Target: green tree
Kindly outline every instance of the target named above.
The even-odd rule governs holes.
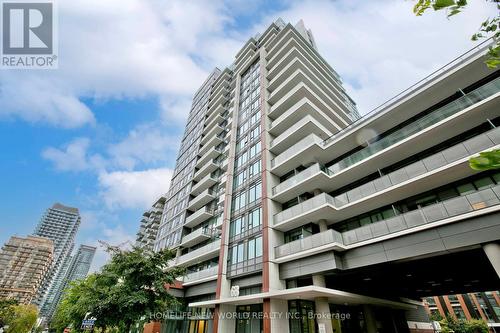
[[[167,269],[169,261],[175,257],[175,252],[168,250],[154,252],[135,247],[126,251],[115,247],[107,246],[107,250],[111,255],[111,261],[104,266],[101,271],[90,276],[83,280],[72,283],[66,292],[58,308],[51,326],[58,332],[71,325],[77,332],[84,317],[88,313],[97,318],[96,326],[103,330],[116,328],[127,332],[133,324],[139,321],[142,316],[149,318],[150,314],[167,311],[177,305],[177,300],[169,293],[167,286],[173,284],[178,277],[184,274],[184,269],[177,267]]]
[[[493,150],[491,151],[481,152],[478,157],[470,158],[469,163],[471,168],[476,170],[481,171],[493,169],[500,169],[500,150]]]
[[[500,0],[486,0],[486,1],[495,3],[498,11],[497,16],[493,18],[489,18],[482,22],[478,32],[472,35],[471,40],[476,41],[482,39],[489,38],[493,38],[493,44],[489,47],[488,56],[485,62],[488,67],[495,68],[500,64],[500,14]],[[460,13],[467,7],[467,0],[418,0],[413,9],[413,11],[418,16],[424,15],[425,11],[431,8],[436,11],[443,10],[447,10],[447,18]]]
[[[457,333],[488,333],[489,331],[486,321],[473,319],[474,320],[466,320],[460,319],[458,320],[451,316],[447,316],[446,318],[440,321],[441,326],[442,330],[442,333],[448,333],[452,332]]]
[[[18,301],[13,299],[0,299],[0,327],[7,325],[8,318],[12,318],[14,309],[13,306],[18,305]]]
[[[19,305],[12,305],[11,308],[12,308],[11,317],[7,318],[6,324],[8,327],[5,332],[8,333],[28,333],[32,329],[36,322],[38,314],[38,310],[36,306],[30,304],[28,305],[21,304]]]

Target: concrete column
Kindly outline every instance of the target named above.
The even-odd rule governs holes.
[[[328,300],[326,297],[319,297],[315,299],[315,307],[317,319],[318,326],[324,325],[325,329],[325,333],[333,333],[333,329],[332,324],[330,317],[331,315]],[[312,278],[314,286],[322,287],[326,287],[325,279],[323,275],[313,275]],[[321,223],[320,225],[320,231],[321,229]]]
[[[365,320],[366,326],[366,331],[369,332],[377,332],[377,328],[375,316],[373,312],[373,311],[372,307],[368,305],[364,305],[363,308],[363,312]]]
[[[497,274],[497,275],[500,279],[500,244],[498,243],[491,243],[483,245],[483,249],[491,264],[495,270]]]
[[[231,317],[224,318],[222,314],[226,312],[230,312],[231,314],[235,313],[236,309],[236,305],[221,304],[219,308],[219,314],[218,327],[217,332],[220,333],[231,332],[235,332],[236,326],[236,319],[231,316]]]
[[[325,333],[333,333],[333,329],[332,325],[330,309],[328,301],[328,298],[324,297],[317,297],[319,298],[315,298],[315,308],[317,317],[317,321],[318,327],[323,325],[325,329]]]
[[[270,307],[271,311],[270,315],[273,316],[270,323],[271,325],[271,333],[289,332],[289,321],[287,317],[288,311],[288,304],[287,300],[275,299],[270,299]]]
[[[318,221],[318,224],[320,232],[323,232],[328,230],[328,228],[326,220],[322,219]]]
[[[314,275],[312,276],[313,284],[314,286],[325,287],[326,285],[325,280],[323,275]]]

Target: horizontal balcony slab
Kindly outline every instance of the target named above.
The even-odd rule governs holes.
[[[210,229],[204,228],[199,228],[194,230],[190,233],[186,235],[182,238],[180,246],[183,247],[191,247],[202,242],[212,238],[213,234],[213,233]]]
[[[198,181],[209,174],[210,174],[215,171],[220,167],[220,163],[216,163],[212,161],[209,161],[209,162],[201,166],[197,172],[196,171],[193,177],[193,180]]]
[[[500,185],[447,200],[393,217],[351,230],[340,233],[331,229],[288,243],[275,247],[275,263],[281,263],[328,251],[344,251],[386,240],[444,225],[461,221],[482,215],[500,211]]]
[[[196,164],[196,167],[200,167],[199,168],[217,157],[222,154],[223,154],[223,150],[221,150],[215,147],[213,147],[210,149],[205,153],[201,156],[199,158]]]
[[[187,207],[188,210],[195,211],[199,209],[208,203],[216,199],[216,194],[212,191],[208,189],[202,192],[190,201]]]
[[[208,174],[194,185],[192,186],[191,190],[191,194],[193,195],[197,195],[214,185],[218,182],[218,180],[210,174]]]
[[[269,131],[271,135],[277,136],[281,134],[294,124],[304,117],[310,115],[316,119],[326,128],[333,133],[337,132],[342,128],[332,121],[333,115],[329,115],[321,110],[311,101],[305,97],[304,97],[279,117],[272,121]]]
[[[192,228],[213,217],[215,212],[214,210],[207,207],[202,207],[202,208],[198,210],[192,214],[187,217],[186,218],[184,226],[191,228]]]
[[[177,258],[176,265],[180,265],[187,266],[191,265],[217,257],[219,254],[221,243],[220,239],[199,248],[183,255]]]
[[[220,135],[215,135],[211,136],[211,138],[207,140],[199,150],[198,156],[202,156],[207,153],[210,149],[216,146],[224,141],[223,134],[223,132],[220,132]]]
[[[183,286],[188,286],[202,283],[210,281],[215,280],[217,279],[218,269],[218,265],[215,266],[204,270],[203,270],[195,272],[189,273],[183,278]]]
[[[218,124],[214,126],[207,131],[206,135],[203,136],[200,142],[203,146],[205,146],[207,142],[208,142],[215,137],[224,131],[224,130],[225,129]]]
[[[484,98],[474,104],[474,99],[467,100],[461,98],[452,105],[446,105],[447,113],[441,108],[423,118],[419,122],[412,124],[410,129],[406,127],[372,144],[368,147],[360,150],[329,168],[332,172],[339,174],[355,167],[359,173],[356,180],[398,161],[435,145],[479,125],[488,119],[496,116],[498,105],[500,101],[500,93],[497,92],[488,96],[486,92],[476,94],[477,99]],[[281,176],[302,164],[315,162],[326,163],[338,156],[336,152],[342,146],[337,142],[322,142],[320,138],[314,135],[310,135],[274,158],[271,173]],[[485,90],[492,92],[500,88],[500,80],[491,83]]]
[[[295,143],[299,141],[309,134],[313,133],[321,139],[325,140],[327,138],[333,134],[327,129],[318,121],[311,116],[305,116],[296,123],[292,125],[289,129],[271,141],[271,146],[270,151],[275,154],[279,154],[290,147]]]
[[[457,161],[466,157],[470,158],[474,155],[484,150],[491,149],[500,143],[500,127],[492,130],[469,139],[463,142],[428,157],[424,159],[413,163],[349,191],[345,195],[344,201],[351,202],[398,184],[412,179]],[[336,174],[332,172],[327,168],[316,163],[301,172],[279,184],[273,188],[273,200],[283,203],[305,192],[309,192],[319,188],[325,192],[330,192],[340,187],[338,182],[335,178],[339,177],[342,178],[342,174]]]

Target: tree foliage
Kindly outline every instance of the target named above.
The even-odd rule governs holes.
[[[103,267],[101,272],[90,275],[84,280],[73,282],[65,293],[52,322],[51,327],[60,333],[65,327],[72,326],[77,332],[87,312],[96,318],[96,326],[102,330],[117,329],[125,331],[144,316],[148,317],[152,313],[168,311],[176,305],[177,301],[168,291],[166,287],[174,283],[176,278],[185,273],[183,269],[176,267],[165,270],[169,261],[175,257],[175,252],[168,250],[153,252],[136,247],[128,251],[124,251],[108,245],[107,250],[112,256],[110,262]]]
[[[488,56],[485,62],[488,67],[495,68],[500,64],[500,14],[495,17],[486,19],[481,25],[477,33],[473,34],[471,38],[473,41],[477,41],[481,39],[489,38],[493,38],[493,44],[489,47]],[[414,13],[418,16],[423,15],[425,11],[431,8],[436,11],[441,10],[447,10],[447,17],[450,17],[460,13],[464,10],[467,5],[467,0],[418,0],[413,9]],[[500,12],[500,0],[486,0],[495,3],[499,14]]]
[[[488,333],[489,331],[487,323],[483,320],[472,319],[472,320],[455,319],[454,317],[448,316],[446,318],[440,321],[442,333],[452,333],[450,332],[459,333]]]
[[[475,170],[481,171],[495,169],[500,169],[500,150],[496,149],[491,151],[481,152],[478,157],[471,158],[469,161],[470,167]]]
[[[13,306],[18,305],[18,301],[14,299],[0,299],[0,327],[7,325],[8,320],[13,317],[13,314],[14,310]]]
[[[7,333],[23,333],[28,332],[32,329],[36,322],[38,315],[38,308],[34,305],[17,304],[17,302],[12,300],[1,300],[0,303],[0,327],[4,326],[7,327],[5,331]]]

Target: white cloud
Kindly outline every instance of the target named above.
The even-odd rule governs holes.
[[[222,43],[225,50],[238,46],[224,31],[224,26],[232,20],[227,14],[222,1],[214,1],[209,5],[204,1],[186,1],[177,0],[162,2],[151,0],[61,0],[59,4],[59,36],[60,54],[58,71],[5,71],[0,77],[0,116],[16,117],[33,122],[42,122],[61,127],[76,127],[96,122],[91,110],[81,102],[82,98],[107,100],[111,99],[156,97],[171,104],[180,98],[189,98],[206,77],[218,59],[227,59],[228,52],[218,52]],[[215,37],[219,43],[209,43]],[[185,118],[172,118],[174,122]]]
[[[119,142],[109,146],[108,152],[114,164],[121,168],[129,170],[133,169],[137,164],[142,163],[150,164],[160,162],[166,162],[170,156],[174,155],[178,145],[179,139],[171,136],[167,134],[165,129],[148,124],[138,126],[129,132],[126,138]]]
[[[45,149],[42,153],[42,157],[52,162],[57,170],[62,171],[81,171],[89,168],[89,163],[87,159],[87,150],[90,142],[88,138],[76,138],[61,149],[50,147]]]
[[[0,117],[3,118],[21,117],[30,122],[40,122],[53,125],[57,125],[64,128],[73,128],[95,123],[95,119],[93,114],[89,108],[78,99],[71,91],[67,91],[62,85],[55,84],[37,75],[30,73],[16,73],[4,71],[0,77]]]
[[[172,170],[167,168],[160,168],[158,169],[151,169],[143,171],[126,171],[104,172],[100,174],[98,180],[101,190],[100,195],[109,209],[140,208],[145,209],[151,206],[155,198],[164,193],[167,192],[172,175]]]

